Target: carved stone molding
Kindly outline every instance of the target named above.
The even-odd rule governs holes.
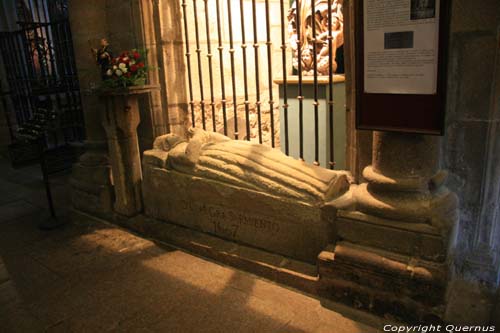
[[[483,170],[480,199],[478,222],[474,228],[472,248],[472,252],[467,256],[465,264],[465,274],[477,277],[478,273],[482,272],[481,278],[493,284],[498,284],[500,267],[499,244],[498,236],[499,232],[500,216],[500,114],[500,54],[497,47],[494,80],[491,93],[490,112],[488,118],[488,131],[484,160],[486,163]],[[500,39],[500,27],[497,36],[497,46]]]

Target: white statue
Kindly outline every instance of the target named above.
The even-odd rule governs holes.
[[[321,205],[336,198],[346,192],[349,187],[349,182],[345,172],[334,171],[311,165],[287,156],[279,151],[263,145],[246,141],[232,140],[220,134],[193,128],[190,132],[191,138],[187,141],[173,134],[169,134],[158,137],[155,141],[153,148],[157,151],[167,152],[166,161],[166,168],[178,172],[216,181],[247,189],[266,193],[278,197],[291,199],[315,205]]]
[[[298,0],[300,13],[300,22],[297,22],[297,0],[292,5],[289,11],[288,17],[289,23],[288,29],[290,46],[293,51],[293,56],[292,63],[294,68],[298,70],[298,61],[301,60],[303,75],[314,75],[313,47],[314,41],[312,29],[312,25],[315,24],[316,34],[316,49],[317,69],[318,75],[329,75],[329,47],[328,43],[329,29],[328,20],[331,15],[332,33],[332,56],[335,57],[336,50],[344,44],[343,26],[342,0],[331,0],[331,13],[328,12],[328,0],[315,0],[315,17],[312,16],[311,0]],[[332,72],[336,72],[337,66],[335,59],[332,59]],[[297,25],[300,25],[300,32],[301,36],[297,35]],[[300,52],[298,47],[299,36],[302,45]]]

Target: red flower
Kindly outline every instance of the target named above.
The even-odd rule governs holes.
[[[137,60],[140,58],[140,54],[138,52],[134,52],[133,55],[134,59]]]
[[[124,75],[128,78],[131,77],[131,73],[129,72],[128,72]]]
[[[144,68],[144,66],[145,66],[143,62],[140,62],[136,65],[140,68]]]
[[[136,71],[137,73],[138,67],[139,66],[134,64],[130,66],[130,71],[135,73]]]

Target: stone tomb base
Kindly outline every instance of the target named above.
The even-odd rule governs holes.
[[[328,206],[318,207],[288,200],[210,180],[188,175],[149,164],[146,159],[144,166],[144,177],[143,186],[145,215],[157,219],[167,221],[233,241],[303,261],[315,263],[318,255],[328,244],[333,242],[335,238],[333,223],[336,212],[335,208]]]

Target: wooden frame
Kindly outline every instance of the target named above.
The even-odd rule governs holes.
[[[438,63],[437,93],[433,95],[401,94],[380,94],[364,92],[364,47],[363,0],[355,0],[355,32],[356,78],[356,128],[362,130],[372,130],[401,132],[438,135],[444,135],[446,78],[449,25],[449,0],[440,0]]]

